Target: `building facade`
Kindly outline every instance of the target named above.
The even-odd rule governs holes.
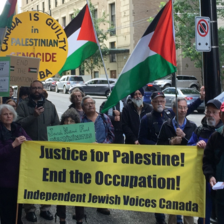
[[[149,24],[147,20],[149,17],[153,17],[158,13],[159,9],[160,0],[91,0],[92,3],[96,9],[93,16],[100,18],[104,12],[106,13],[110,22],[115,28],[110,30],[106,44],[109,49],[109,55],[104,58],[108,76],[112,78],[118,78],[128,58],[129,57],[138,41],[142,36]],[[36,10],[45,12],[51,15],[55,19],[64,27],[72,20],[75,8],[81,10],[86,3],[86,0],[22,0],[21,10],[22,12]],[[180,52],[177,52],[177,58],[178,74],[187,75],[195,75],[200,81],[201,75],[200,70],[195,68],[190,60],[180,57]],[[105,77],[105,72],[103,67],[99,71],[94,69],[92,76],[88,73],[78,68],[72,71],[67,71],[66,74],[84,75],[83,77],[85,81],[95,77]],[[111,27],[109,23],[101,26],[102,29],[107,30]]]

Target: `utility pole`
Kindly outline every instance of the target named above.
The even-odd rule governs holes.
[[[205,16],[210,18],[211,40],[211,52],[203,52],[203,59],[204,81],[205,91],[206,93],[205,102],[215,97],[221,93],[221,89],[220,68],[219,54],[218,39],[218,34],[217,15],[216,0],[201,0],[201,16]]]

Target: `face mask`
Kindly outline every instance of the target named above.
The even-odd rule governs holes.
[[[216,123],[216,120],[212,117],[208,118],[206,118],[207,125],[213,127],[215,127]]]
[[[143,99],[142,98],[140,99],[141,98],[136,99],[132,98],[132,102],[138,107],[141,107],[143,103]]]

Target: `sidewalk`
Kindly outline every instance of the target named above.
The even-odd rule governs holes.
[[[85,213],[87,216],[87,222],[89,224],[156,224],[156,221],[154,217],[154,214],[150,213],[140,212],[121,210],[110,209],[111,213],[109,216],[100,214],[101,213],[96,212],[96,208],[85,208]],[[66,219],[67,223],[65,224],[76,224],[76,221],[72,219],[72,215],[74,214],[74,208],[70,206],[66,206],[67,217]],[[39,224],[51,224],[55,223],[55,220],[49,221],[47,221],[39,216],[39,209],[36,210],[37,219],[38,219],[36,223]],[[29,222],[25,219],[25,213],[23,210],[23,216],[22,214],[23,220],[23,224],[33,224],[35,223]],[[52,214],[55,214],[56,208],[56,206],[52,206],[51,209]],[[57,220],[56,223],[58,224],[59,223],[59,219],[57,216]],[[84,220],[83,224],[87,223],[86,222]],[[36,207],[39,208],[38,204]]]
[[[83,224],[87,223],[90,224],[156,224],[156,221],[153,213],[140,212],[123,210],[119,210],[111,209],[111,213],[109,216],[103,215],[97,212],[96,213],[96,208],[85,208],[85,213],[87,216],[87,222],[84,221]],[[72,219],[72,215],[74,214],[74,208],[70,206],[66,206],[67,217],[66,219],[67,223],[65,224],[76,224],[76,221]],[[37,220],[36,224],[53,224],[55,223],[55,219],[51,221],[47,221],[39,216],[39,209],[36,210]],[[35,223],[29,222],[25,219],[25,213],[23,210],[23,216],[22,214],[23,220],[23,224],[35,224]],[[56,214],[56,206],[51,206],[51,210],[52,214]],[[56,223],[59,224],[59,219],[57,216],[57,219]],[[195,224],[197,223],[197,218],[195,218],[194,221]],[[37,204],[36,206],[38,208],[39,208]],[[167,214],[166,217],[167,219]]]

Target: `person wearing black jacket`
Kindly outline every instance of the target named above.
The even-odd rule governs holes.
[[[208,140],[213,133],[223,125],[219,115],[220,111],[221,103],[220,101],[216,99],[212,99],[207,102],[205,112],[205,116],[202,120],[201,122],[202,124],[193,132],[191,137],[189,141],[188,140],[188,145],[192,145],[190,146],[196,145],[201,148],[205,149]],[[210,185],[208,181],[206,184],[206,209],[205,224],[216,223],[216,213],[215,208],[214,201],[211,194],[212,190]],[[199,218],[198,220],[198,224],[202,224],[204,223],[204,219],[203,218]]]
[[[154,145],[156,144],[158,135],[160,130],[163,123],[169,119],[174,117],[175,113],[173,112],[172,108],[165,109],[166,99],[164,93],[160,91],[155,91],[151,96],[153,109],[151,113],[145,115],[141,120],[141,124],[139,130],[139,143],[141,144],[145,144]],[[200,90],[200,98],[197,99],[192,103],[188,105],[187,115],[188,115],[194,112],[203,101],[205,97],[205,95],[204,86],[202,86]]]
[[[114,139],[113,143],[121,144],[124,144],[124,139],[122,127],[122,122],[121,118],[122,114],[121,112],[123,108],[123,102],[121,101],[119,101],[116,105],[115,107],[111,108],[107,111],[106,110],[105,114],[108,115],[114,127],[115,141]],[[100,114],[101,112],[106,101],[105,101],[101,104],[100,109]]]
[[[224,141],[224,130],[223,126],[222,126],[213,133],[209,139],[207,143],[204,151],[203,164],[203,172],[207,180],[210,184],[212,188],[217,182],[224,182],[224,147],[223,149]],[[224,222],[224,191],[223,189],[221,190],[217,190],[215,193],[215,198],[216,212],[218,223],[219,224],[223,224]],[[222,103],[220,110],[220,117],[222,121],[223,124],[224,122],[224,103]]]
[[[141,118],[146,114],[152,111],[152,107],[148,104],[143,103],[143,101],[144,91],[142,87],[141,89],[137,90],[131,94],[131,98],[132,102],[127,104],[123,109],[122,114],[122,128],[124,133],[126,137],[125,142],[127,144],[139,144],[138,139],[138,135],[140,124]]]
[[[173,110],[176,115],[178,111],[178,121],[176,117],[176,116],[173,118],[163,123],[158,138],[157,144],[160,145],[187,145],[188,141],[191,137],[192,133],[197,127],[195,124],[187,119],[186,118],[188,108],[186,99],[183,97],[178,97],[177,100],[177,109],[176,106],[176,100],[173,101]],[[193,224],[194,224],[194,217],[184,216],[184,223]],[[176,215],[169,215],[169,217],[168,224],[175,224],[177,223],[176,219]]]

